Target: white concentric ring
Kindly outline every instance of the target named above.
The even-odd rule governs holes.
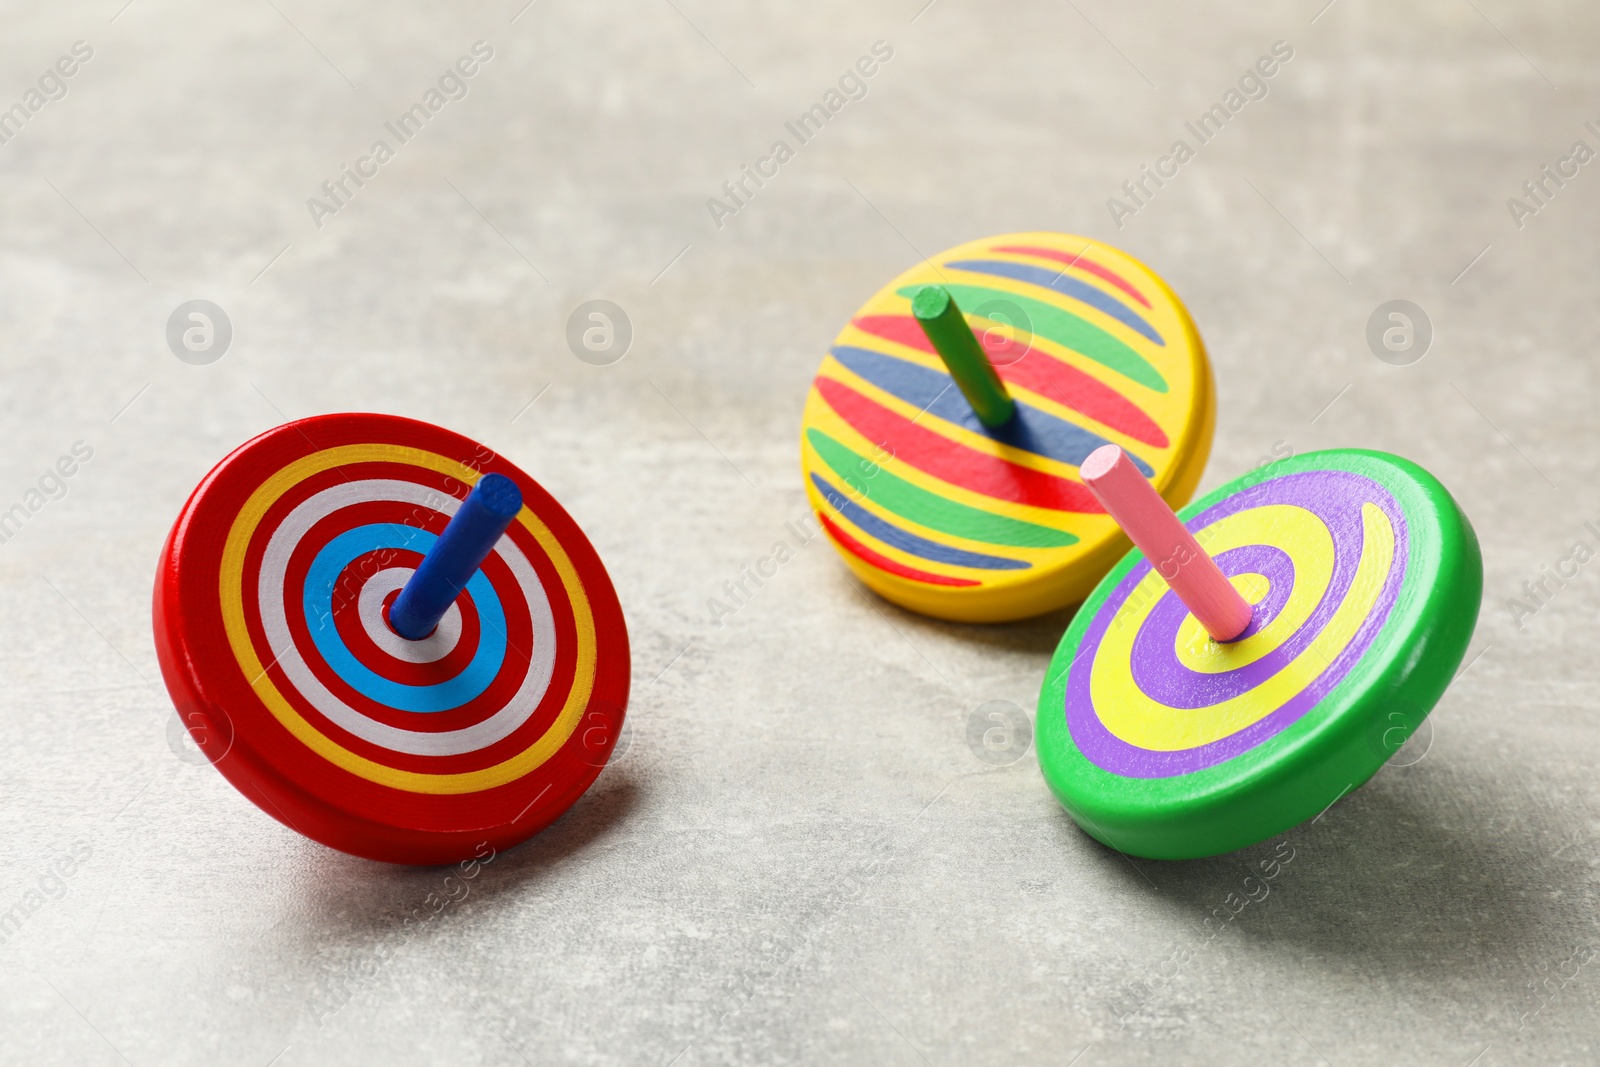
[[[381,651],[397,659],[412,663],[436,662],[449,654],[459,642],[463,627],[462,615],[458,604],[452,603],[434,631],[426,637],[413,641],[402,637],[389,626],[384,616],[383,607],[388,594],[403,587],[416,568],[394,567],[377,572],[363,586],[357,602],[358,616],[365,633]]]
[[[370,479],[336,485],[317,493],[296,507],[271,535],[262,560],[256,595],[262,623],[274,661],[295,689],[322,715],[357,737],[386,749],[408,755],[445,756],[474,753],[512,734],[527,721],[542,700],[553,676],[555,657],[555,625],[548,597],[531,564],[510,538],[502,538],[493,552],[509,567],[528,606],[534,631],[527,672],[520,687],[496,713],[477,723],[454,731],[432,732],[411,731],[372,720],[333,695],[304,661],[289,629],[285,597],[288,565],[293,552],[315,523],[345,507],[376,501],[410,503],[453,517],[460,503],[418,483],[389,479]]]

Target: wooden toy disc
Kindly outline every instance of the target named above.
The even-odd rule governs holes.
[[[1078,464],[1099,445],[1121,445],[1174,508],[1189,500],[1201,476],[1214,430],[1214,392],[1204,347],[1187,311],[1163,281],[1140,262],[1111,247],[1086,238],[1054,233],[1021,233],[988,238],[955,247],[901,274],[867,302],[837,336],[812,385],[802,419],[801,462],[807,494],[841,556],[859,578],[884,597],[912,610],[961,621],[998,621],[1035,615],[1080,601],[1129,545],[1078,478]],[[1016,403],[1017,416],[1001,430],[984,429],[909,312],[911,295],[931,282],[952,292]]]
[[[1080,609],[1054,655],[1037,714],[1038,757],[1044,777],[1063,806],[1089,835],[1128,854],[1167,859],[1214,855],[1258,842],[1314,816],[1372,776],[1416,729],[1453,678],[1469,643],[1482,597],[1482,561],[1475,535],[1453,498],[1435,478],[1409,461],[1375,451],[1333,450],[1285,459],[1226,485],[1180,513],[1186,525],[1253,607],[1253,621],[1240,639],[1222,644],[1210,639],[1139,550],[1131,551],[1103,580]]]
[[[273,428],[238,448],[209,473],[185,504],[164,547],[153,598],[156,648],[168,690],[200,749],[243,794],[289,827],[334,848],[381,861],[424,864],[452,862],[520,842],[560,816],[599,774],[621,729],[631,679],[628,641],[620,605],[601,561],[573,520],[533,479],[500,456],[464,437],[432,425],[382,414],[332,414]],[[494,471],[513,479],[523,492],[524,508],[432,635],[411,643],[388,629],[386,609],[480,475]]]

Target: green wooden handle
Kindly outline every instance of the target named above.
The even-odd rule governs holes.
[[[979,421],[986,427],[998,428],[1007,424],[1014,416],[1015,404],[948,289],[937,285],[928,285],[921,288],[912,299],[912,314],[972,407]]]

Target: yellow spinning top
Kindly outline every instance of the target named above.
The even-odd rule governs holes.
[[[872,297],[840,332],[813,383],[802,418],[801,463],[810,502],[846,563],[872,590],[909,609],[958,621],[1001,621],[1026,617],[1080,602],[1128,548],[1128,541],[1080,479],[1079,465],[1102,444],[1117,444],[1174,509],[1194,493],[1209,452],[1215,421],[1214,389],[1204,346],[1184,306],[1160,278],[1131,256],[1085,237],[1025,232],[965,243],[905,272]]]

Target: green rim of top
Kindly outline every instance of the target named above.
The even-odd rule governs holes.
[[[1069,671],[1098,612],[1123,579],[1146,558],[1134,548],[1103,579],[1080,608],[1053,657],[1039,700],[1036,731],[1040,769],[1057,800],[1088,834],[1116,850],[1148,858],[1179,859],[1215,855],[1258,843],[1317,815],[1369,779],[1416,729],[1449,685],[1466,652],[1482,601],[1482,559],[1476,535],[1453,497],[1436,478],[1411,461],[1376,451],[1340,449],[1289,457],[1226,484],[1178,513],[1186,522],[1236,493],[1295,473],[1343,470],[1372,479],[1391,494],[1406,520],[1408,548],[1403,579],[1391,611],[1362,657],[1335,686],[1295,721],[1255,747],[1201,770],[1164,777],[1124,777],[1091,762],[1074,741],[1064,710]]]

